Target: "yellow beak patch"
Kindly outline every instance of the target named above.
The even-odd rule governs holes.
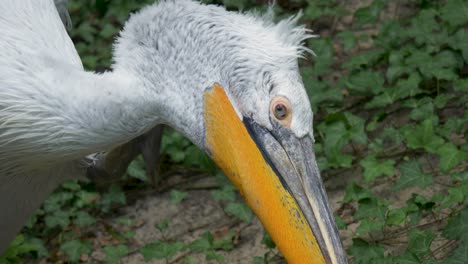
[[[266,161],[241,120],[240,120],[223,88],[215,84],[213,89],[204,93],[204,101],[205,105],[204,114],[206,129],[206,144],[215,162],[222,169],[244,198],[249,206],[258,217],[272,238],[283,255],[289,263],[325,263],[324,258],[308,223],[295,200],[283,186],[278,177]]]

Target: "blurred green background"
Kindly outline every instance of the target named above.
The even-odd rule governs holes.
[[[318,162],[329,192],[340,196],[336,218],[343,235],[351,263],[468,263],[468,144],[466,140],[468,124],[468,2],[461,0],[400,0],[396,1],[372,0],[277,0],[274,9],[279,19],[303,11],[301,21],[321,37],[308,40],[305,44],[317,54],[300,61],[302,75],[315,115],[314,126]],[[88,262],[82,257],[94,251],[90,237],[77,230],[85,230],[127,201],[126,196],[135,189],[149,188],[141,158],[137,158],[131,165],[125,178],[115,181],[108,189],[101,191],[91,182],[67,182],[49,198],[0,261],[10,263],[45,260],[56,263]],[[111,65],[112,43],[130,14],[154,1],[103,0],[85,1],[72,0],[68,5],[74,28],[69,32],[87,70],[107,71]],[[209,233],[189,244],[176,241],[160,241],[138,248],[131,244],[132,231],[120,233],[116,233],[120,243],[104,248],[107,262],[118,262],[127,255],[138,250],[147,259],[165,259],[168,264],[177,252],[187,250],[206,254],[206,263],[230,263],[217,253],[224,250],[236,250],[230,234],[218,241]],[[178,133],[166,128],[163,140],[160,179],[163,183],[175,171],[220,174],[209,158]],[[212,192],[213,200],[224,201],[225,211],[247,223],[252,217],[250,211],[235,195],[233,188],[220,176],[220,187]],[[269,1],[203,1],[204,3],[225,5],[229,10],[265,10]],[[163,189],[177,203],[186,198],[187,192]],[[277,263],[270,255],[253,257],[245,263]],[[275,245],[265,236],[264,245],[273,250]],[[182,263],[193,263],[188,256]],[[166,228],[162,222],[158,229]]]

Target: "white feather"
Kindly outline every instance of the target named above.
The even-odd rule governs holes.
[[[110,148],[132,139],[159,123],[165,123],[182,132],[200,147],[204,148],[203,92],[217,82],[224,87],[239,115],[251,117],[265,127],[270,128],[269,100],[277,95],[288,96],[293,106],[292,130],[300,137],[311,132],[312,116],[309,103],[298,72],[297,59],[306,49],[301,43],[311,36],[305,27],[295,27],[298,15],[275,24],[271,17],[245,13],[228,12],[221,7],[205,5],[186,0],[164,1],[150,6],[131,16],[116,43],[113,71],[99,74],[84,71],[79,57],[62,23],[52,0],[0,0],[0,211],[10,217],[0,220],[0,252],[4,250],[10,240],[50,191],[66,177],[84,175],[83,157],[92,153]]]

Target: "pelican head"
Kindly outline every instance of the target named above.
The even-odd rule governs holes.
[[[147,87],[149,96],[164,98],[157,105],[166,111],[160,111],[163,122],[179,130],[201,148],[206,151],[223,170],[261,221],[289,263],[347,263],[346,258],[320,176],[313,150],[313,113],[298,70],[298,59],[306,49],[301,43],[310,36],[304,27],[296,25],[298,16],[275,23],[270,15],[241,14],[227,11],[220,7],[202,5],[188,1],[167,1],[143,10],[130,18],[117,42],[115,70],[128,73],[140,82],[134,85]]]

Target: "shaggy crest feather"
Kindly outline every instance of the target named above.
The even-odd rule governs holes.
[[[296,51],[296,56],[299,58],[304,58],[304,53],[308,53],[315,56],[316,55],[311,49],[307,48],[304,44],[307,39],[314,38],[318,36],[313,34],[313,30],[307,28],[303,25],[298,23],[300,19],[303,15],[302,10],[296,14],[282,20],[275,22],[276,14],[274,10],[275,4],[276,6],[276,1],[272,1],[267,8],[266,12],[262,13],[255,10],[247,12],[253,16],[256,17],[264,22],[264,26],[267,27],[273,28],[277,35],[280,40],[285,46],[290,47]]]

